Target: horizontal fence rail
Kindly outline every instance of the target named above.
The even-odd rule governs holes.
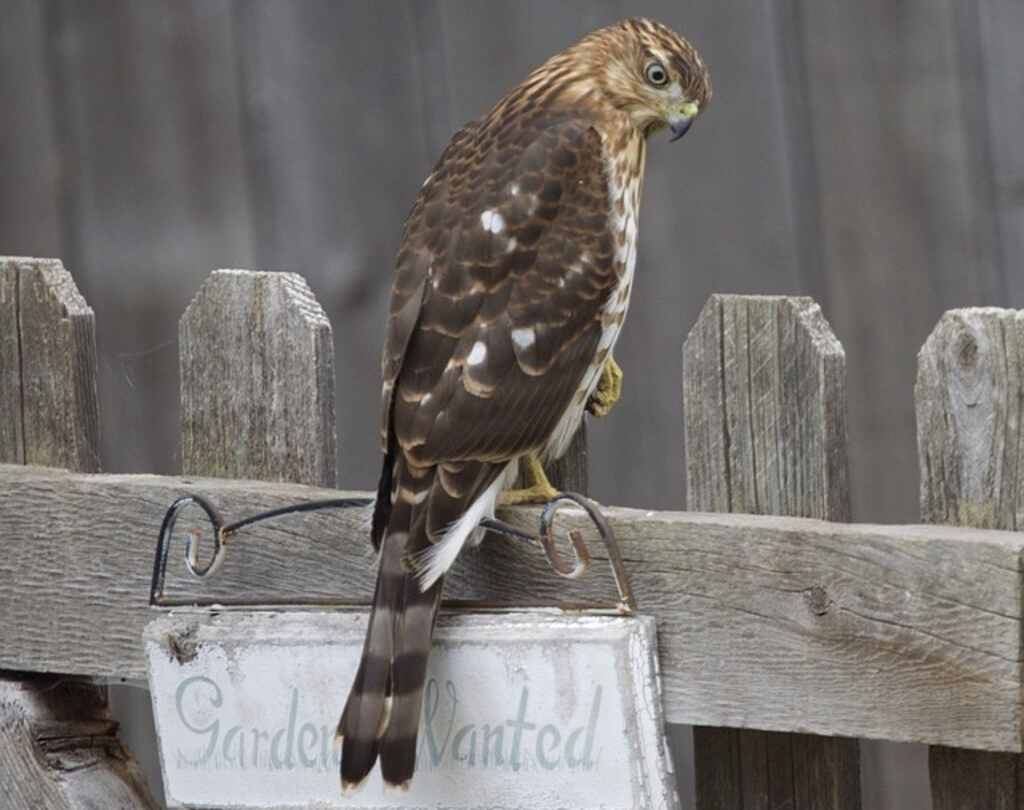
[[[878,526],[781,517],[607,509],[643,611],[657,615],[666,714],[669,721],[907,740],[1008,751],[1021,751],[1020,670],[1021,562],[1024,534],[936,526]],[[155,542],[164,510],[179,495],[197,491],[211,500],[228,520],[295,502],[340,496],[338,492],[287,484],[148,476],[89,475],[0,465],[0,489],[6,493],[3,523],[5,553],[0,558],[0,612],[0,667],[140,678],[145,674],[139,634],[154,614],[147,602]],[[371,601],[374,554],[366,539],[367,509],[295,515],[260,525],[233,538],[220,571],[203,591],[183,575],[180,546],[171,558],[180,576],[167,578],[168,593],[217,601],[275,599],[314,600],[363,605]],[[592,541],[595,563],[587,576],[574,583],[553,576],[538,549],[506,540],[487,540],[479,553],[467,553],[450,580],[447,598],[510,606],[572,604],[611,605],[616,593],[603,551]],[[524,529],[536,528],[539,510],[514,507],[502,516]],[[565,510],[562,530],[591,527],[582,513]]]

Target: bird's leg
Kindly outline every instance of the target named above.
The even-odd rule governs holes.
[[[505,506],[521,504],[545,504],[561,494],[548,480],[539,458],[536,452],[531,451],[523,457],[525,463],[524,476],[528,484],[525,488],[506,491],[501,496],[500,503]]]
[[[609,356],[605,363],[597,386],[587,404],[587,410],[596,417],[603,417],[607,415],[620,398],[622,389],[623,373],[613,357]]]

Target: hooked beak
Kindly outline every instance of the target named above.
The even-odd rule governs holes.
[[[694,102],[688,101],[682,105],[678,111],[669,116],[668,121],[669,128],[672,134],[670,142],[676,141],[686,134],[696,117],[699,111],[698,105]]]
[[[669,127],[672,134],[670,138],[670,142],[674,142],[683,137],[689,129],[694,119],[680,116],[681,117],[674,117],[669,120]]]

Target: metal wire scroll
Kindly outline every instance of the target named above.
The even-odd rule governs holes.
[[[150,587],[149,604],[153,607],[171,607],[205,604],[194,599],[178,600],[165,596],[166,572],[174,533],[181,511],[192,504],[204,511],[210,530],[210,560],[201,564],[199,553],[205,534],[199,527],[192,527],[186,534],[184,554],[185,567],[194,578],[202,580],[211,577],[222,565],[229,539],[239,531],[260,522],[291,514],[332,509],[365,508],[374,502],[368,498],[348,498],[310,501],[282,507],[247,517],[226,525],[216,508],[203,497],[194,494],[180,497],[171,504],[163,519],[158,539]],[[618,610],[623,613],[636,612],[636,604],[620,550],[612,529],[596,504],[578,493],[566,492],[549,501],[542,510],[538,535],[532,535],[500,520],[490,518],[480,522],[482,527],[510,538],[538,545],[542,550],[550,567],[558,576],[571,579],[581,577],[589,568],[592,559],[581,531],[577,529],[569,530],[568,535],[574,558],[568,562],[559,551],[554,531],[554,523],[560,508],[570,502],[581,508],[595,527],[606,548],[619,596]],[[280,602],[261,600],[261,604],[295,604],[294,600]],[[217,604],[241,605],[246,603],[218,600]],[[313,600],[302,604],[330,604]]]

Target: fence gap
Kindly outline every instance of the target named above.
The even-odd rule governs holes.
[[[329,321],[304,280],[299,274],[219,269],[211,274],[188,306],[179,323],[181,389],[182,468],[185,475],[286,481],[332,488],[336,482],[335,380],[332,334]]]
[[[1020,531],[1024,524],[1024,311],[989,308],[951,310],[944,314],[919,353],[915,391],[920,478],[920,506],[922,522]],[[933,810],[1024,810],[1022,755],[932,746],[928,753]]]
[[[782,515],[848,521],[850,517],[846,431],[846,381],[844,352],[814,301],[801,297],[712,295],[684,344],[683,370],[688,510]],[[697,726],[694,730],[697,810],[760,810],[770,808],[860,810],[859,744],[856,739]]]
[[[90,473],[100,470],[94,315],[60,260],[0,256],[0,463],[43,465]],[[136,762],[117,740],[117,723],[111,719],[106,688],[74,676],[0,672],[0,793],[5,807],[65,810],[96,806],[156,810]],[[30,580],[38,572],[25,571]]]

